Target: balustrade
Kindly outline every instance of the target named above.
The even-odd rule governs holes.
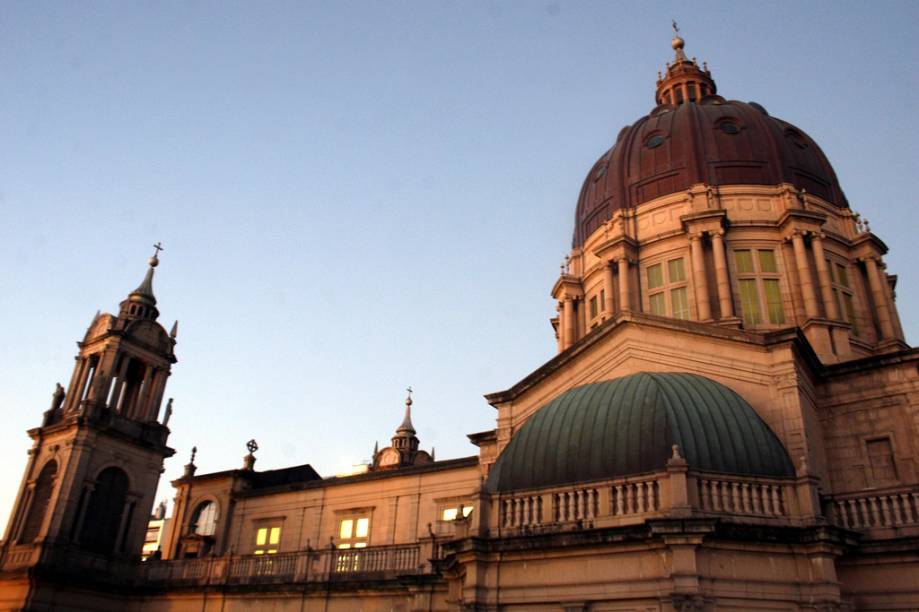
[[[622,516],[640,514],[659,511],[661,507],[660,494],[660,483],[657,479],[634,482],[627,482],[611,485],[611,514],[615,516]]]
[[[787,508],[783,486],[777,483],[728,479],[698,478],[699,505],[703,511],[772,517],[782,517],[787,515]]]
[[[858,530],[876,528],[902,527],[919,525],[919,490],[906,489],[884,492],[877,492],[854,495],[839,496],[830,501],[836,523],[845,528]]]

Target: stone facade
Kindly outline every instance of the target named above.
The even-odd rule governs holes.
[[[794,610],[919,610],[919,351],[906,346],[894,301],[895,278],[884,271],[885,246],[849,207],[828,164],[812,139],[754,106],[720,99],[710,72],[686,58],[676,37],[674,62],[657,84],[657,109],[634,125],[589,173],[579,204],[573,248],[552,291],[559,313],[552,321],[559,351],[554,358],[507,390],[485,396],[497,410],[495,429],[468,435],[479,455],[440,461],[419,448],[407,401],[405,416],[391,441],[361,474],[323,478],[308,465],[268,471],[255,470],[254,440],[242,468],[198,476],[192,457],[176,487],[175,505],[159,558],[137,562],[166,445],[168,417],[158,417],[176,335],[159,328],[149,277],[122,305],[120,316],[98,315],[81,347],[73,382],[31,434],[35,443],[0,559],[0,608],[40,610]],[[641,471],[623,474],[620,464],[588,480],[548,482],[540,465],[511,465],[527,473],[528,488],[487,484],[515,437],[554,401],[574,391],[641,373],[687,376],[739,396],[778,439],[788,468],[777,476],[735,469],[701,469],[708,433],[756,444],[705,411],[706,398],[684,435],[694,438],[692,452],[675,444]],[[89,528],[91,547],[81,535],[95,488],[119,489],[99,475],[116,464],[129,481],[110,520]],[[540,454],[566,460],[586,450],[574,447],[581,438],[602,451],[614,441],[591,439],[588,431]],[[687,417],[644,389],[629,397],[640,410]],[[616,445],[627,459],[644,436],[671,434],[661,420]],[[675,140],[682,132],[706,139],[714,155],[701,160]],[[766,161],[741,165],[731,139],[739,135]],[[686,172],[678,158],[655,159],[665,141],[696,169]],[[614,400],[599,397],[565,408],[586,414]],[[712,179],[677,188],[679,178],[701,172],[712,163]],[[659,127],[678,113],[695,118],[689,127]],[[628,154],[635,158],[641,181],[625,179]],[[785,147],[799,158],[766,158]],[[698,117],[718,116],[711,126]]]

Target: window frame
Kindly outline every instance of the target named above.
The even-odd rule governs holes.
[[[267,518],[253,522],[252,555],[272,555],[279,553],[281,542],[281,536],[283,532],[284,522],[283,518]],[[263,530],[265,533],[265,541],[259,544],[260,534]],[[271,536],[275,534],[277,535],[276,540]]]
[[[858,320],[858,308],[857,293],[854,286],[852,268],[848,261],[831,256],[826,256],[825,261],[829,271],[832,296],[837,309],[838,320],[849,323],[853,337],[857,338],[861,336]],[[839,269],[845,273],[845,282],[840,278]],[[851,305],[851,313],[847,309]],[[846,298],[850,299],[847,303]]]
[[[782,253],[781,245],[755,244],[732,244],[730,250],[730,264],[735,282],[734,286],[735,300],[744,329],[757,328],[765,328],[780,329],[789,325],[785,304],[787,289],[784,282]],[[742,281],[753,281],[756,289],[757,306],[760,320],[749,323],[743,306],[745,302]],[[766,288],[766,281],[775,282],[777,287],[781,317],[781,321],[774,321]],[[741,251],[750,253],[752,271],[741,271],[738,262],[738,255]],[[771,252],[776,268],[772,271],[763,271],[761,252]]]
[[[687,255],[683,253],[677,256],[663,256],[652,261],[643,267],[642,274],[645,295],[643,300],[646,313],[682,320],[692,320],[694,315],[690,290],[689,275],[687,268]],[[685,307],[685,317],[675,316],[674,303],[674,293],[681,290],[684,292],[686,302]],[[660,266],[661,284],[651,288],[650,269]],[[672,273],[671,264],[681,260],[682,278],[678,280],[671,280]],[[657,297],[663,298],[663,313],[655,313],[652,305]]]
[[[338,550],[349,550],[365,548],[370,546],[373,521],[372,520],[372,508],[354,509],[336,513],[335,548]],[[342,535],[345,521],[351,521],[350,535],[346,537]],[[357,535],[360,531],[360,521],[366,520],[366,528],[365,535]]]

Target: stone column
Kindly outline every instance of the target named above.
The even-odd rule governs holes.
[[[867,276],[877,314],[882,340],[890,339],[894,337],[894,331],[890,316],[887,296],[882,283],[886,283],[886,279],[881,278],[882,271],[879,268],[876,257],[865,257],[865,263]]]
[[[604,306],[607,317],[612,317],[614,313],[614,274],[612,266],[613,262],[607,262],[604,271],[604,279],[605,302]]]
[[[732,318],[734,315],[732,294],[728,274],[728,268],[726,255],[724,247],[723,236],[724,230],[710,232],[717,283],[717,288],[719,299],[720,315],[721,319]]]
[[[702,234],[696,233],[690,236],[691,255],[693,268],[693,276],[698,312],[698,320],[705,321],[711,320],[711,313],[703,249],[701,240]]]
[[[569,297],[565,297],[563,303],[562,319],[563,341],[562,345],[563,350],[568,348],[575,342],[575,327],[576,323],[574,315],[574,308],[573,299]]]
[[[814,254],[819,284],[827,318],[831,320],[837,320],[841,317],[838,311],[836,302],[833,297],[831,279],[830,273],[825,256],[822,244],[823,235],[816,232],[812,234],[811,243]]]
[[[617,260],[618,268],[620,299],[620,311],[627,310],[631,310],[631,296],[629,274],[629,262],[626,257],[622,257]]]
[[[792,235],[792,239],[800,284],[804,301],[805,312],[808,319],[819,316],[816,297],[805,245],[802,232],[795,230]]]

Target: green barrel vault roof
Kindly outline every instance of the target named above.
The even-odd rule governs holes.
[[[675,443],[692,469],[730,474],[786,478],[794,476],[794,469],[787,452],[778,438],[747,402],[732,390],[708,378],[688,373],[640,373],[608,381],[595,383],[571,389],[537,411],[517,431],[489,473],[485,488],[490,492],[527,489],[598,480],[655,471],[664,468]]]

